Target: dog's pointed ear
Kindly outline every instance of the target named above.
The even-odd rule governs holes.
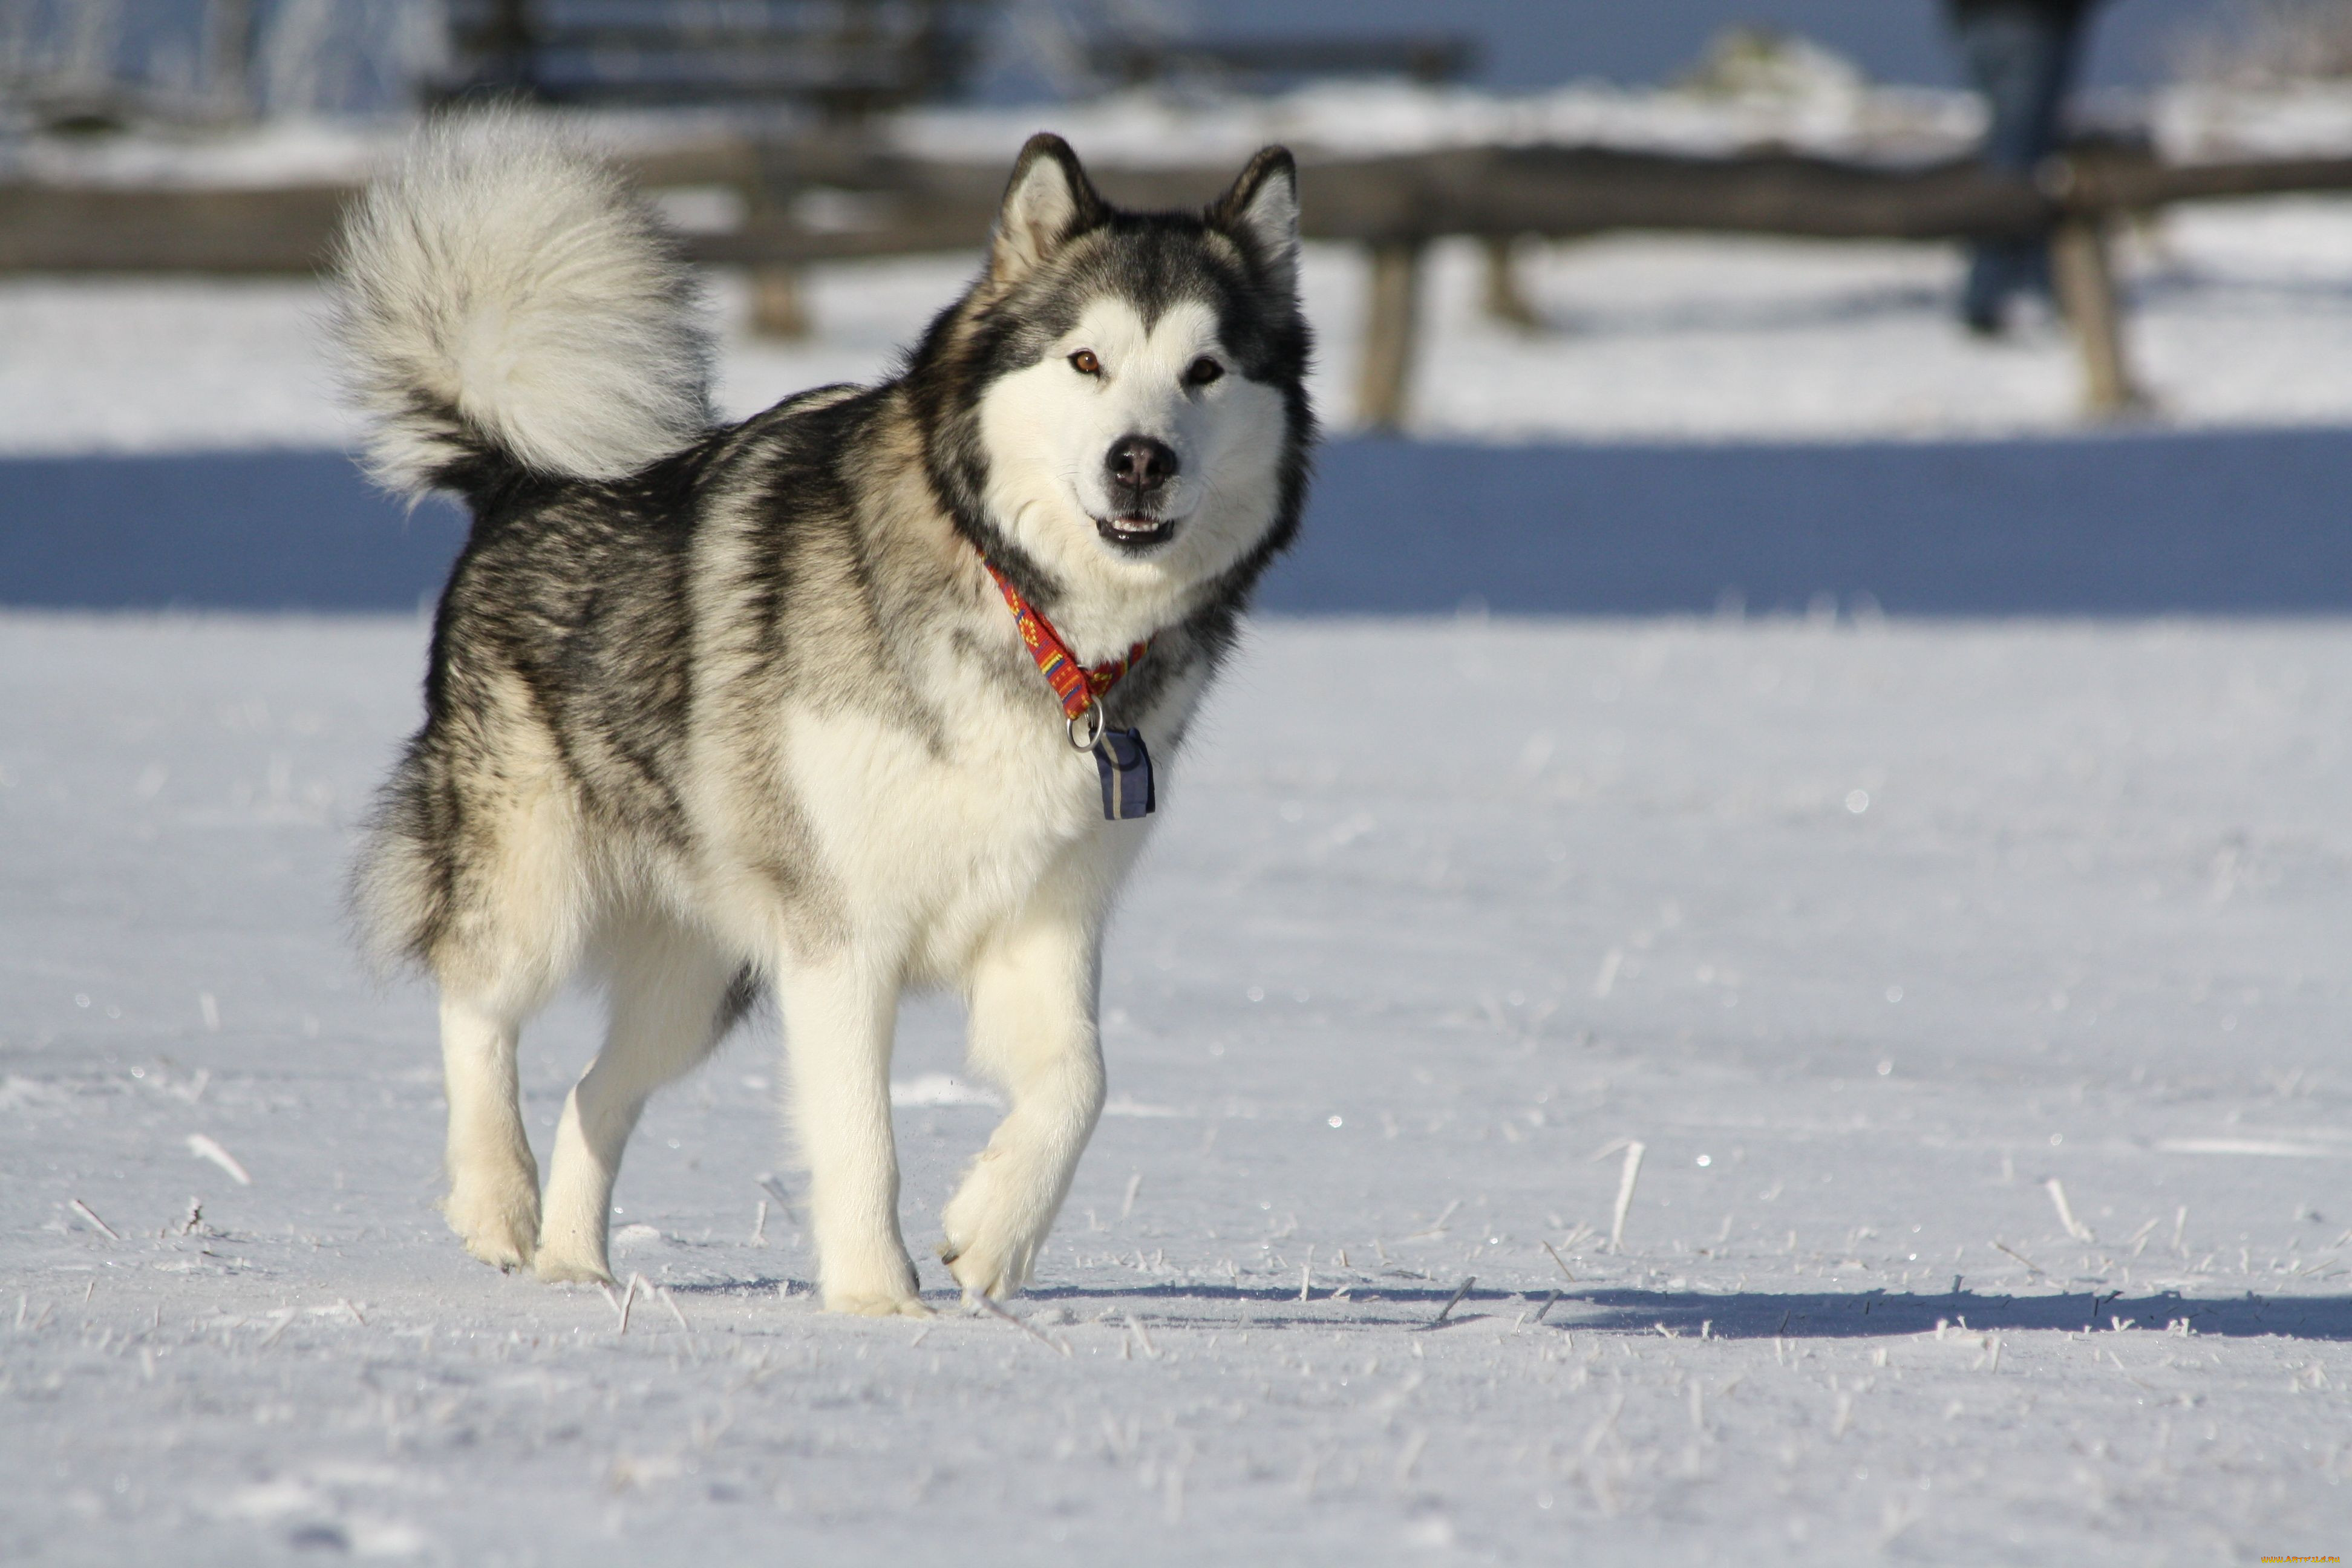
[[[1028,139],[1015,164],[992,231],[990,275],[997,283],[1009,285],[1036,268],[1076,235],[1101,221],[1108,210],[1067,142],[1051,132],[1040,132]]]
[[[1299,206],[1295,160],[1286,148],[1270,145],[1255,154],[1231,188],[1209,209],[1210,223],[1242,239],[1279,293],[1296,295],[1299,246]]]

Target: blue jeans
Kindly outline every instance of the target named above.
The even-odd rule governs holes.
[[[2030,180],[2035,168],[2062,144],[2061,113],[2077,66],[2081,28],[2079,16],[2063,16],[2030,3],[1970,6],[1955,17],[1955,29],[1969,78],[1989,106],[1990,122],[1979,155],[1988,169]],[[1979,242],[1973,247],[1963,298],[1963,315],[1973,327],[1997,331],[2006,301],[2021,292],[2051,293],[2048,237],[2044,236]]]

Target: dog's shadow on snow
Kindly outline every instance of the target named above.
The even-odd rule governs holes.
[[[1585,1285],[1528,1290],[1475,1288],[1461,1294],[1441,1284],[1381,1282],[1350,1286],[1341,1294],[1317,1288],[1302,1301],[1296,1288],[1233,1286],[1195,1282],[1097,1288],[1072,1285],[1032,1287],[1011,1305],[1016,1314],[1051,1306],[1080,1317],[1135,1315],[1147,1326],[1213,1330],[1413,1331],[1444,1332],[1474,1324],[1728,1339],[1886,1339],[1946,1331],[1958,1333],[2129,1329],[2233,1338],[2269,1336],[2318,1342],[2352,1342],[2352,1295],[2187,1297],[2175,1292],[2051,1291],[2038,1294],[1742,1291],[1717,1294]],[[812,1281],[779,1277],[666,1283],[666,1289],[683,1297],[760,1297],[784,1291],[805,1303],[815,1294]],[[935,1289],[926,1296],[940,1310],[952,1310],[953,1297]]]
[[[1167,1284],[1106,1289],[1068,1287],[1032,1289],[1024,1299],[1062,1305],[1083,1316],[1088,1301],[1150,1315],[1145,1320],[1206,1327],[1232,1327],[1236,1307],[1252,1329],[1416,1329],[1435,1331],[1496,1318],[1557,1329],[1738,1339],[1828,1339],[1895,1337],[1935,1332],[1941,1323],[1951,1332],[2109,1330],[2118,1328],[2230,1337],[2272,1336],[2313,1341],[2352,1342],[2352,1295],[2188,1298],[2175,1292],[2080,1291],[2035,1294],[1743,1291],[1720,1294],[1567,1285],[1547,1309],[1551,1290],[1471,1289],[1445,1311],[1456,1291],[1441,1286],[1359,1285],[1339,1299],[1318,1289],[1302,1302],[1294,1289]]]

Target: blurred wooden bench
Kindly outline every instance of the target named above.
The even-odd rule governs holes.
[[[2096,415],[2129,408],[2136,395],[2107,254],[2107,235],[2120,220],[2185,202],[2298,192],[2352,191],[2352,157],[2177,165],[2124,149],[2055,160],[2036,183],[1999,179],[1971,162],[1895,169],[1779,152],[1706,158],[1581,146],[1481,146],[1360,159],[1311,160],[1302,166],[1303,226],[1307,238],[1362,246],[1371,265],[1358,400],[1364,424],[1397,428],[1407,413],[1424,256],[1433,240],[1462,236],[1499,247],[1529,236],[1559,241],[1620,231],[1758,234],[1837,239],[1953,241],[2054,231],[2061,301],[2083,347],[2086,406]],[[889,154],[859,137],[717,141],[635,159],[635,176],[655,191],[718,190],[727,212],[682,237],[690,256],[776,279],[810,262],[976,249],[1003,194],[1003,161],[953,163]],[[322,260],[349,188],[325,185],[255,189],[134,189],[0,184],[0,271],[306,273]],[[1111,199],[1146,208],[1195,205],[1215,195],[1232,174],[1217,167],[1092,167]]]
[[[1219,86],[1255,91],[1274,90],[1307,81],[1385,76],[1434,86],[1465,80],[1477,64],[1478,51],[1475,38],[1458,34],[1339,36],[1257,36],[1225,38],[1179,37],[1157,38],[1130,34],[1099,40],[1088,49],[1088,58],[1097,74],[1129,86],[1179,80],[1204,80]]]
[[[450,68],[424,85],[428,100],[487,92],[565,105],[695,106],[751,104],[806,109],[835,116],[866,114],[944,96],[963,83],[994,0],[729,0],[724,4],[677,5],[666,0],[446,0]]]

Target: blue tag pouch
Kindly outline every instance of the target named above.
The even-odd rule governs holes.
[[[1152,766],[1140,731],[1131,729],[1105,728],[1092,749],[1100,774],[1104,815],[1107,820],[1139,819],[1152,813],[1155,804]]]

